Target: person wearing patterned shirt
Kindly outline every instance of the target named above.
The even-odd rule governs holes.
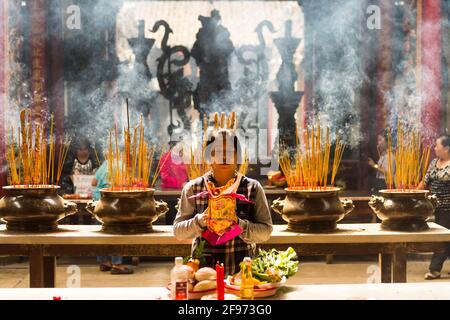
[[[188,239],[194,239],[192,248],[193,252],[204,240],[204,256],[207,266],[214,267],[216,263],[220,262],[224,264],[226,274],[233,274],[239,271],[239,263],[247,256],[253,256],[255,252],[255,243],[267,241],[273,229],[271,216],[264,190],[259,182],[238,173],[238,163],[240,163],[240,145],[237,137],[233,131],[228,129],[221,129],[213,133],[207,144],[207,149],[212,148],[211,152],[207,151],[206,156],[212,169],[202,176],[190,181],[183,187],[179,206],[173,228],[175,237],[181,240]],[[211,225],[211,211],[207,211],[211,204],[211,194],[225,190],[231,190],[229,195],[233,194],[236,201],[232,211],[236,216],[236,222],[235,227],[241,231],[237,236],[229,236],[230,240],[219,244],[206,237],[209,229],[216,227],[220,228],[220,218],[215,221],[218,225]]]
[[[85,138],[81,138],[76,144],[76,149],[72,167],[72,174],[75,175],[79,174],[82,175],[92,175],[95,171],[95,169],[101,164],[94,163],[89,141]]]
[[[435,212],[435,222],[438,224],[450,229],[450,136],[445,135],[438,138],[434,149],[436,156],[430,164],[424,179],[423,183],[427,189],[429,189],[431,193],[436,195],[438,202]],[[450,243],[447,243],[445,252],[433,254],[429,268],[429,272],[425,273],[425,279],[430,280],[440,278],[443,265],[447,258],[450,258]],[[422,188],[422,183],[418,188]]]

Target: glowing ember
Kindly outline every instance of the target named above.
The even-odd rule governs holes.
[[[124,186],[126,187],[122,187],[106,188],[100,190],[103,192],[138,192],[154,190],[153,188],[141,187],[128,187]]]
[[[329,186],[325,187],[320,187],[322,186],[316,187],[310,187],[304,186],[306,187],[290,187],[286,189],[289,191],[297,191],[312,192],[331,191],[337,191],[341,190],[340,188],[336,187]]]
[[[383,193],[387,193],[398,194],[405,193],[403,194],[412,193],[421,194],[429,192],[427,191],[429,190],[411,189],[384,189],[386,190],[381,190],[378,192]]]
[[[4,189],[59,189],[60,187],[56,185],[9,185],[11,186],[6,186],[2,188]]]

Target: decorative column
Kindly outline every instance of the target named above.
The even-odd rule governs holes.
[[[138,35],[139,36],[127,39],[135,57],[134,63],[128,75],[128,80],[118,84],[122,95],[130,99],[130,103],[133,109],[142,114],[147,118],[155,104],[154,100],[155,96],[155,93],[149,90],[148,86],[152,78],[151,72],[147,63],[147,59],[155,43],[155,39],[145,37],[145,20],[138,20]]]
[[[387,123],[388,112],[391,108],[386,101],[386,93],[391,91],[394,83],[394,73],[392,65],[393,26],[393,2],[389,1],[379,1],[379,6],[381,10],[382,26],[378,33],[377,44],[378,42],[377,54],[376,81],[376,94],[375,103],[376,109],[375,118],[376,122],[375,129],[375,135],[386,129]]]
[[[30,29],[29,40],[30,57],[31,83],[33,118],[37,121],[42,123],[46,120],[45,117],[48,113],[47,78],[48,76],[47,69],[46,35],[47,31],[46,24],[46,9],[45,0],[35,0],[27,2],[30,6],[29,17],[29,31]]]
[[[7,1],[2,1],[0,4],[0,168],[4,168],[6,147],[5,124],[6,119],[5,116],[7,112],[7,64],[7,23],[8,19],[7,8]],[[6,181],[7,173],[1,169],[0,172],[0,187],[6,185]],[[0,188],[0,196],[2,192]]]
[[[297,0],[298,4],[302,9],[304,13],[304,58],[303,62],[304,94],[304,106],[303,111],[304,115],[300,130],[302,130],[308,126],[307,121],[309,113],[314,110],[316,97],[315,85],[316,73],[316,58],[315,52],[317,43],[316,42],[316,29],[315,25],[317,22],[315,19],[316,15],[315,13],[320,3],[316,1],[307,1]]]
[[[369,174],[374,172],[369,172],[368,158],[377,159],[378,153],[375,141],[377,141],[376,123],[372,120],[376,118],[377,110],[372,106],[376,105],[377,91],[376,92],[377,79],[372,77],[367,77],[363,83],[360,100],[361,138],[360,153],[361,164],[359,168],[359,177],[358,190],[369,191],[370,179]],[[362,23],[361,27],[364,32],[364,36],[366,40],[362,43],[362,48],[364,72],[369,75],[376,74],[377,66],[377,62],[375,58],[377,54],[376,49],[379,30],[375,29],[368,29],[366,20],[362,18]],[[361,5],[364,11],[372,3],[371,0],[364,0]]]
[[[442,51],[441,44],[441,26],[440,22],[441,16],[441,0],[423,1],[418,0],[418,14],[422,13],[418,18],[419,35],[418,40],[421,46],[418,58],[418,63],[421,67],[420,74],[420,81],[422,108],[422,116],[423,134],[427,143],[432,143],[433,139],[441,133],[441,86],[442,82],[441,67],[441,55]]]
[[[271,98],[279,114],[278,126],[280,139],[280,143],[287,147],[295,148],[296,144],[295,137],[295,130],[296,126],[295,121],[295,113],[298,107],[304,92],[296,91],[295,88],[295,83],[297,79],[297,75],[293,61],[293,56],[297,48],[300,43],[300,39],[292,37],[291,31],[292,23],[289,19],[285,24],[285,36],[282,38],[275,39],[274,42],[282,58],[282,63],[277,75],[279,90],[276,92],[271,92]]]
[[[48,2],[47,5],[49,14],[48,19],[50,27],[48,31],[49,37],[49,53],[50,57],[49,62],[49,79],[48,83],[49,103],[54,116],[55,131],[58,146],[63,137],[64,129],[64,56],[62,53],[64,52],[63,25],[63,12],[62,1],[57,1],[55,2]]]

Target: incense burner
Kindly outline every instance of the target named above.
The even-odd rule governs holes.
[[[102,231],[115,234],[129,234],[148,233],[152,232],[152,223],[169,210],[167,203],[154,200],[154,189],[148,188],[144,189],[128,190],[114,190],[107,188],[100,190],[101,195],[101,199],[96,202],[92,201],[87,204],[87,210],[94,215],[96,219],[102,223]]]
[[[378,191],[382,196],[372,196],[369,205],[381,221],[381,228],[385,230],[400,231],[422,231],[428,229],[427,219],[433,215],[437,202],[435,195],[429,195],[427,190],[404,190],[388,189]]]
[[[337,226],[337,222],[341,220],[355,208],[351,200],[343,200],[339,199],[338,194],[341,188],[330,187],[319,189],[315,190],[300,188],[286,188],[286,198],[283,200],[278,199],[273,201],[272,208],[274,211],[281,215],[284,220],[288,223],[288,231],[308,233],[323,233],[336,231]]]
[[[30,232],[47,232],[57,230],[57,222],[66,216],[71,215],[77,212],[77,204],[65,200],[56,193],[60,186],[50,185],[36,186],[8,186],[2,187],[5,195],[0,201],[0,218],[6,222],[6,227],[8,231]]]

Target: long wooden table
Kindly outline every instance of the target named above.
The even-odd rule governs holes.
[[[450,300],[450,283],[405,283],[403,284],[347,284],[325,285],[287,285],[281,288],[277,291],[276,295],[266,299],[287,300]],[[167,289],[160,287],[123,287],[118,290],[115,288],[85,288],[19,289],[0,289],[0,300],[51,300],[55,297],[59,297],[62,300],[165,300],[169,299]]]
[[[191,241],[178,241],[173,235],[171,226],[154,226],[154,232],[149,234],[131,235],[116,235],[106,234],[100,231],[100,226],[63,225],[58,232],[42,234],[28,234],[7,232],[3,224],[0,228],[0,255],[29,256],[30,270],[30,287],[55,287],[56,256],[99,256],[110,255],[133,256],[185,256],[189,254]],[[407,260],[407,253],[428,252],[441,252],[445,250],[445,242],[450,242],[450,230],[433,223],[429,223],[430,229],[423,232],[413,232],[409,233],[401,232],[383,231],[377,223],[367,224],[340,224],[337,232],[326,234],[302,234],[286,231],[286,225],[274,225],[274,231],[269,240],[258,245],[263,248],[285,249],[289,246],[293,247],[300,256],[315,255],[357,255],[378,254],[381,271],[381,282],[385,283],[394,282],[406,282]]]

